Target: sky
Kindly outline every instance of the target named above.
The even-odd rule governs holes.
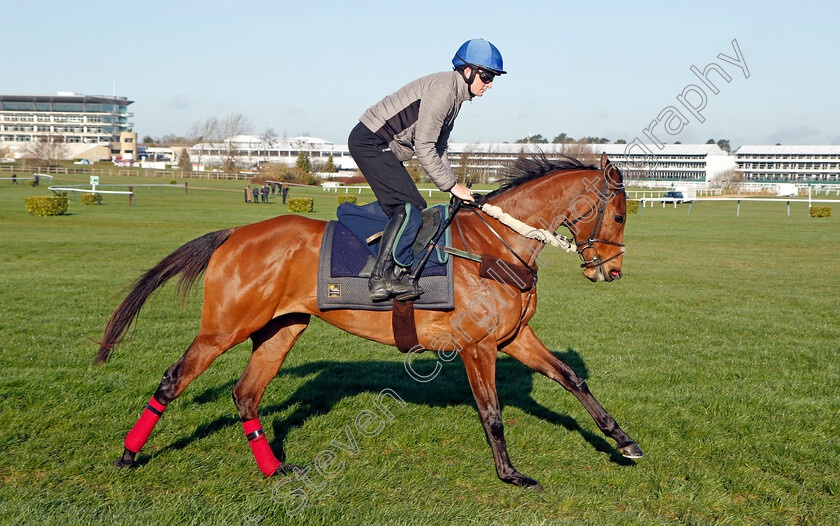
[[[709,139],[729,139],[733,149],[746,144],[840,144],[840,71],[838,64],[840,2],[763,2],[622,2],[508,1],[458,2],[433,0],[420,2],[240,1],[231,0],[115,2],[1,1],[0,6],[4,51],[0,67],[0,93],[49,95],[59,91],[128,97],[138,136],[185,135],[196,121],[242,112],[258,136],[271,126],[279,136],[311,135],[342,145],[365,109],[410,81],[430,73],[449,70],[454,52],[469,38],[485,38],[502,52],[506,72],[484,96],[463,104],[450,141],[464,143],[510,142],[539,133],[550,140],[561,133],[649,143],[645,130],[663,142],[704,143]],[[689,69],[704,70],[713,62],[730,77],[729,81],[710,69],[707,75],[717,94]]]

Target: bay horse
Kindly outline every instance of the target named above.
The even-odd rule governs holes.
[[[203,271],[204,295],[199,332],[181,357],[166,372],[140,418],[126,437],[123,456],[113,463],[116,467],[130,467],[168,403],[180,396],[187,386],[224,352],[250,337],[254,345],[250,360],[233,390],[234,401],[259,468],[267,477],[301,468],[276,460],[258,418],[258,407],[268,383],[276,376],[286,356],[313,316],[352,334],[387,345],[395,345],[391,311],[319,310],[316,299],[316,272],[325,222],[295,215],[283,215],[257,223],[213,232],[186,243],[136,280],[128,294],[109,319],[94,363],[100,365],[108,360],[150,294],[178,274],[183,294]],[[499,281],[481,279],[475,260],[454,258],[455,309],[450,311],[417,310],[415,316],[418,343],[424,348],[441,352],[456,350],[462,360],[494,458],[497,474],[501,481],[541,491],[539,482],[516,471],[508,455],[495,377],[497,351],[501,351],[555,381],[577,397],[603,433],[617,442],[617,451],[627,458],[640,458],[644,454],[594,397],[583,378],[557,358],[537,337],[528,324],[537,306],[536,280],[526,291]],[[603,153],[599,167],[586,166],[575,159],[551,161],[542,156],[518,160],[501,187],[476,201],[495,205],[528,225],[543,225],[552,233],[562,225],[572,231],[582,263],[582,272],[590,281],[611,281],[621,278],[626,201],[621,173]],[[524,259],[534,271],[543,241],[526,238],[493,219],[463,208],[456,214],[452,248],[507,260]],[[495,315],[494,324],[468,323]],[[450,337],[444,350],[440,343],[442,333]],[[482,302],[471,301],[480,294]]]

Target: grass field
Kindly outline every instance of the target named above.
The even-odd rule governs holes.
[[[646,209],[628,219],[623,279],[611,284],[593,284],[581,276],[576,256],[546,249],[547,265],[540,270],[539,307],[531,325],[552,350],[585,377],[594,394],[647,454],[636,462],[622,460],[575,398],[554,383],[501,354],[497,374],[508,446],[514,466],[546,487],[538,494],[504,484],[496,478],[492,458],[460,361],[448,362],[434,382],[420,384],[408,378],[397,350],[361,340],[314,319],[267,390],[261,408],[261,419],[277,456],[310,467],[321,450],[335,449],[344,469],[331,480],[313,476],[305,505],[293,518],[287,513],[302,502],[283,499],[302,482],[281,487],[258,472],[231,399],[231,390],[247,362],[250,346],[243,344],[223,355],[167,409],[132,470],[117,470],[109,464],[122,453],[122,442],[170,364],[179,357],[198,329],[201,286],[182,308],[170,284],[143,309],[133,338],[101,370],[91,366],[95,345],[124,285],[183,243],[209,231],[254,222],[286,212],[281,204],[244,204],[241,182],[191,181],[189,194],[169,189],[138,190],[136,206],[128,207],[127,198],[106,196],[101,207],[72,202],[67,216],[42,218],[25,213],[24,196],[47,193],[47,189],[0,184],[0,524],[451,524],[840,524],[840,263],[840,218],[810,219],[804,204],[794,204],[789,218],[783,203],[743,203],[737,218],[734,203],[696,203],[688,216],[686,206]],[[392,389],[407,403],[375,438],[358,436],[355,455],[335,448],[330,441],[347,442],[346,429],[383,389]],[[334,218],[336,195],[313,189],[317,219]],[[416,359],[415,370],[432,367],[434,355]],[[87,182],[87,175],[56,180],[68,184]],[[100,183],[161,183],[137,178]]]

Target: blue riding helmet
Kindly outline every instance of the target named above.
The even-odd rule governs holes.
[[[464,43],[457,51],[452,61],[454,67],[466,65],[479,67],[498,75],[507,73],[503,69],[503,61],[502,56],[498,49],[491,43],[483,39],[471,39]]]

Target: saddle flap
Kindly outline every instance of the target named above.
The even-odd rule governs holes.
[[[415,255],[425,248],[439,230],[443,220],[441,212],[438,207],[431,207],[422,210],[422,224],[418,233],[412,245],[412,251]]]

